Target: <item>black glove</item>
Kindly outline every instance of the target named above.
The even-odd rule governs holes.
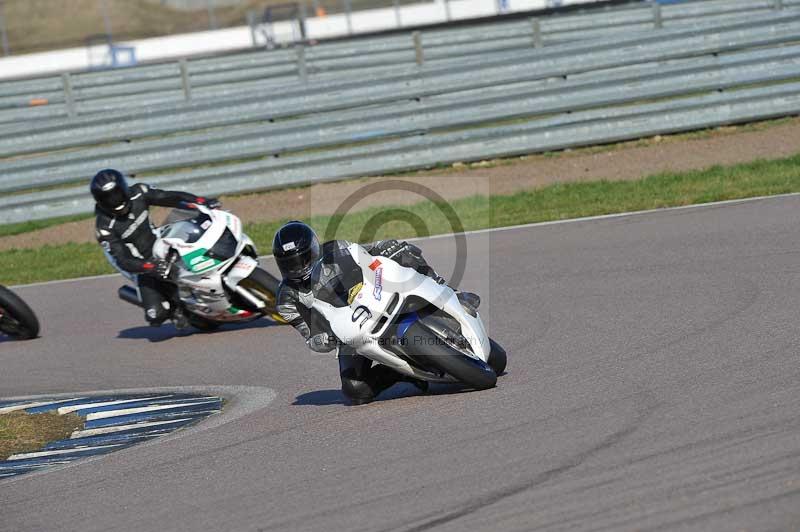
[[[370,252],[371,255],[376,256],[380,256],[393,259],[399,253],[403,251],[405,243],[401,243],[393,239],[391,240],[386,240],[376,243]]]
[[[222,205],[222,201],[217,198],[205,198],[205,206],[210,209],[219,209]]]
[[[165,260],[158,260],[153,263],[154,267],[150,270],[154,276],[163,279],[169,279],[171,272],[171,263]]]

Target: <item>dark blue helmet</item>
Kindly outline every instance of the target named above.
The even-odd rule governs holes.
[[[306,283],[310,278],[313,267],[320,256],[320,244],[317,236],[311,227],[304,223],[297,221],[291,221],[284,225],[276,232],[273,242],[273,254],[284,279],[296,284]]]
[[[90,185],[90,190],[98,206],[105,211],[114,216],[124,216],[130,211],[130,192],[124,176],[118,171],[113,169],[105,169],[97,173],[93,178]]]

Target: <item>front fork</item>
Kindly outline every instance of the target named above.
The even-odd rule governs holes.
[[[226,287],[259,310],[265,309],[265,304],[249,291],[245,288],[238,285],[241,281],[249,276],[255,269],[258,265],[258,261],[251,257],[245,255],[241,255],[228,271],[223,275],[222,279],[223,283]]]
[[[246,288],[240,285],[241,281],[251,275],[258,265],[258,261],[250,256],[242,255],[229,271],[223,277],[223,284],[228,288],[250,304],[263,314],[271,316],[275,320],[281,322],[285,321],[272,309],[268,309],[264,301],[259,298]]]

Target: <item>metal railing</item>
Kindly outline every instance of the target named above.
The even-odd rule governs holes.
[[[725,0],[712,0],[696,4],[679,4],[662,8],[657,4],[620,8],[603,13],[592,12],[544,19],[535,24],[525,20],[463,28],[425,32],[422,39],[424,61],[431,62],[492,52],[525,50],[539,44],[545,46],[578,40],[588,40],[621,33],[646,32],[658,27],[707,26],[774,11],[774,0]],[[295,50],[274,50],[269,52],[251,52],[235,55],[186,61],[187,71],[193,89],[258,80],[286,81],[298,78],[301,58]],[[328,44],[305,49],[302,59],[309,74],[332,72],[337,75],[341,70],[413,64],[416,58],[413,39],[407,35]],[[140,95],[173,90],[175,99],[183,98],[181,69],[179,63],[150,65],[109,72],[93,72],[71,75],[71,85],[76,102],[123,95],[137,95],[141,105],[149,102]],[[31,101],[65,102],[66,94],[63,77],[54,77],[0,83],[0,108],[27,107]],[[785,1],[785,6],[800,5],[800,0]]]
[[[101,167],[116,166],[131,174],[149,174],[147,180],[159,186],[190,189],[208,194],[241,192],[334,179],[416,169],[435,165],[588,145],[800,113],[800,10],[785,8],[749,14],[743,19],[730,19],[726,14],[713,21],[612,38],[607,37],[514,51],[503,50],[452,57],[420,67],[366,69],[357,80],[333,75],[317,83],[238,82],[196,93],[190,102],[162,102],[141,107],[101,109],[70,119],[35,120],[0,132],[0,192],[14,193],[0,197],[0,223],[88,212],[92,205],[84,184],[69,186],[86,179]]]

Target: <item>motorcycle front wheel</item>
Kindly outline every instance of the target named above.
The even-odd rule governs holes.
[[[478,390],[487,389],[496,386],[497,374],[488,364],[464,354],[427,328],[416,322],[409,327],[406,333],[407,348],[415,359],[416,358],[427,367],[434,367],[453,377],[460,382]]]
[[[35,338],[39,335],[40,326],[37,317],[29,306],[18,296],[3,286],[0,286],[0,331],[5,334],[12,337],[23,340]]]
[[[257,266],[246,279],[245,277],[238,285],[244,288],[263,301],[266,307],[263,311],[265,315],[269,315],[273,320],[279,323],[287,323],[279,314],[276,307],[277,301],[277,294],[280,283],[274,276]]]

